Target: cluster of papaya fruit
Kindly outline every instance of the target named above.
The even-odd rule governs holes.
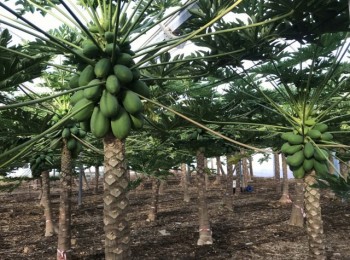
[[[72,157],[76,158],[82,150],[82,145],[74,136],[78,137],[79,138],[84,138],[86,135],[86,131],[83,130],[79,128],[75,125],[69,125],[63,129],[61,134],[62,136],[62,138],[66,139],[67,143],[67,149],[71,151]]]
[[[307,126],[308,129],[302,134],[296,131],[283,133],[280,137],[287,142],[282,145],[281,150],[287,157],[286,161],[292,171],[295,178],[302,178],[308,173],[314,169],[317,173],[324,174],[328,172],[328,165],[327,161],[329,153],[327,149],[320,148],[316,143],[332,141],[333,135],[327,131],[328,127],[325,123],[314,123],[316,124]]]
[[[52,168],[52,164],[53,156],[52,152],[43,152],[41,153],[36,155],[28,162],[30,162],[30,166],[32,173],[33,177],[39,177],[42,171],[48,170]]]
[[[148,86],[140,78],[140,73],[138,69],[132,68],[135,64],[132,57],[133,53],[130,44],[126,42],[122,44],[114,43],[114,34],[111,32],[106,32],[104,38],[105,45],[104,49],[92,41],[84,41],[82,45],[82,54],[86,57],[93,60],[94,64],[84,63],[78,67],[83,68],[80,72],[71,78],[69,84],[72,89],[79,87],[89,86],[83,90],[79,90],[72,95],[70,101],[73,106],[72,111],[72,118],[88,127],[92,134],[98,138],[102,138],[111,131],[117,139],[123,139],[130,133],[131,129],[140,129],[143,125],[143,104],[138,94],[147,97],[151,96]]]

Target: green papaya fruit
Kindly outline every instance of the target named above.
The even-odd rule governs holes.
[[[85,121],[86,120],[90,119],[91,116],[93,111],[94,105],[95,104],[91,101],[85,98],[79,100],[73,107],[71,111],[72,114],[75,113],[72,117],[73,120],[77,122]]]
[[[333,135],[332,134],[328,132],[323,132],[325,133],[321,134],[321,140],[324,141],[331,141],[333,139]]]
[[[85,130],[81,129],[79,129],[79,133],[78,134],[80,138],[82,138],[86,137],[87,133]]]
[[[143,96],[147,98],[150,98],[150,91],[148,87],[145,82],[141,80],[137,80],[132,82],[128,85],[128,86],[130,90],[134,91],[134,92]]]
[[[71,149],[71,154],[73,158],[78,158],[78,157],[80,153],[83,149],[83,147],[81,143],[79,141],[78,143],[77,141],[76,146],[72,151]]]
[[[308,159],[305,159],[303,163],[303,167],[306,173],[307,172],[308,172],[312,170],[314,165],[314,159],[312,158]]]
[[[131,70],[127,67],[123,65],[118,64],[113,67],[114,73],[117,77],[120,82],[125,84],[130,83],[133,79],[133,74]]]
[[[93,86],[91,87],[85,88],[84,91],[84,97],[87,99],[92,100],[96,100],[100,99],[102,92],[102,84],[101,80],[97,79],[94,79],[87,84]]]
[[[326,124],[322,123],[318,123],[314,125],[313,129],[316,130],[320,131],[322,133],[326,132],[328,128],[328,126]]]
[[[320,131],[315,129],[310,129],[312,130],[309,130],[307,134],[309,137],[313,139],[317,139],[321,137],[321,133]]]
[[[118,94],[121,88],[121,85],[117,77],[118,76],[113,75],[109,75],[107,78],[106,83],[106,88],[109,93],[114,94]]]
[[[316,148],[314,153],[314,157],[317,161],[322,162],[327,160],[328,158],[328,151],[325,149]]]
[[[305,158],[309,159],[313,157],[314,153],[315,150],[313,145],[311,144],[313,143],[307,142],[304,147],[304,154]]]
[[[96,63],[94,68],[94,72],[97,78],[104,78],[108,76],[110,72],[112,66],[111,62],[109,58],[102,58]]]
[[[72,151],[74,148],[75,150],[75,148],[77,144],[77,142],[75,138],[69,138],[67,141],[67,146],[68,150]]]
[[[79,81],[80,75],[76,74],[70,78],[69,82],[69,86],[71,89],[75,89],[75,88],[79,87]]]
[[[99,27],[96,25],[90,25],[89,24],[88,29],[91,33],[99,33]]]
[[[108,43],[105,48],[105,53],[109,55],[110,57],[113,53],[113,47],[115,51],[115,55],[118,55],[120,52],[119,46],[117,45],[112,44],[114,43]]]
[[[307,118],[309,119],[305,120],[304,124],[305,122],[305,125],[310,126],[314,126],[316,123],[315,118]]]
[[[135,115],[129,114],[131,120],[131,124],[132,128],[138,130],[136,129],[140,129],[142,128],[144,123],[144,119],[142,115],[143,114],[137,114]]]
[[[134,68],[131,70],[133,74],[133,80],[135,81],[140,79],[141,75],[139,69],[135,68]]]
[[[132,91],[128,90],[126,91],[125,91],[122,99],[122,103],[124,108],[128,113],[133,114],[137,114],[142,112],[143,110],[143,105],[139,97]]]
[[[62,131],[62,137],[65,138],[69,138],[71,134],[71,133],[69,128],[64,128]]]
[[[107,43],[113,43],[115,36],[114,32],[108,31],[106,31],[104,35],[105,39]]]
[[[315,171],[319,174],[327,174],[329,172],[328,169],[327,162],[319,162],[319,161],[315,159],[314,162],[314,167]]]
[[[293,167],[297,167],[303,164],[304,159],[305,159],[303,150],[301,150],[292,155],[288,156],[286,160],[288,165],[289,165]]]
[[[70,128],[70,132],[75,135],[78,135],[79,131],[78,127],[74,126]]]
[[[134,64],[133,59],[131,55],[127,53],[121,53],[117,56],[116,63],[118,64],[126,66],[126,67],[130,67]]]
[[[304,144],[303,143],[304,139],[303,136],[302,136],[298,134],[294,134],[293,132],[290,132],[282,134],[281,138],[287,141],[292,145]]]
[[[304,177],[305,173],[305,171],[302,165],[294,169],[293,170],[293,175],[295,179],[302,179]]]
[[[110,123],[109,119],[102,114],[99,107],[97,106],[95,106],[91,118],[90,122],[90,126],[91,132],[95,137],[100,138],[104,137],[109,131],[110,129]]]
[[[119,103],[116,96],[115,96],[111,94],[106,90],[103,90],[102,96],[100,100],[100,107],[101,113],[106,117],[110,117],[108,118],[115,117],[118,113],[120,108]]]
[[[83,53],[86,57],[91,58],[95,58],[99,56],[100,54],[98,46],[97,46],[92,42],[88,43],[85,43],[83,46]]]
[[[287,143],[284,144],[281,149],[282,152],[288,155],[292,155],[299,151],[303,148],[303,146],[299,144],[300,145],[290,145],[288,141]]]
[[[79,81],[78,82],[80,87],[85,86],[95,78],[94,69],[95,68],[91,65],[87,65],[83,70],[80,75],[79,77]]]
[[[74,106],[78,101],[84,98],[84,90],[80,90],[76,92],[70,97],[70,104]]]
[[[131,121],[128,113],[122,108],[120,108],[120,111],[116,117],[111,120],[111,128],[114,136],[119,139],[123,139],[127,137],[131,130]]]
[[[82,130],[88,132],[90,131],[90,119],[89,117],[87,121],[84,121],[80,122],[80,124],[79,125]]]

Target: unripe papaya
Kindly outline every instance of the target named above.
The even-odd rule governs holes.
[[[118,76],[113,75],[109,75],[107,78],[106,83],[106,88],[109,93],[114,94],[118,94],[121,88],[121,85],[117,77]]]
[[[91,85],[92,87],[85,88],[84,91],[84,97],[87,99],[92,100],[96,100],[100,99],[102,92],[102,86],[101,80],[97,79],[92,79],[94,80],[90,81],[88,85]]]
[[[94,58],[98,57],[100,53],[99,54],[99,50],[98,46],[97,46],[92,42],[88,43],[85,43],[83,46],[83,53],[86,57],[90,58]]]
[[[122,103],[124,108],[128,113],[133,114],[137,114],[142,112],[143,110],[143,105],[140,99],[133,91],[128,90],[126,91],[125,91],[122,99]]]
[[[69,82],[69,86],[71,89],[75,89],[75,88],[79,87],[79,79],[80,75],[76,74],[70,78]]]
[[[314,153],[315,150],[313,145],[311,144],[313,143],[307,142],[304,147],[304,154],[305,158],[309,159],[313,157]]]
[[[71,113],[77,113],[71,117],[75,121],[79,122],[84,121],[90,119],[91,116],[93,111],[94,105],[95,104],[91,101],[85,98],[84,98],[80,100],[72,107]]]
[[[293,174],[294,178],[299,179],[303,178],[305,174],[305,171],[302,165],[294,169],[293,170]]]
[[[108,76],[110,72],[112,66],[111,63],[110,59],[106,58],[101,58],[96,64],[94,68],[94,72],[97,78],[104,78]]]
[[[121,108],[119,113],[118,113],[117,117],[112,119],[111,122],[111,128],[114,136],[119,139],[123,139],[127,137],[130,132],[131,128],[131,121],[128,113],[122,108]]]
[[[285,137],[290,144],[293,145],[303,144],[304,139],[303,136],[299,135],[300,134],[295,134],[291,132],[290,133],[286,133]]]
[[[148,87],[145,82],[141,80],[137,80],[132,82],[129,84],[129,89],[135,92],[136,93],[141,95],[147,98],[151,97],[150,96],[150,91]]]
[[[87,134],[86,131],[85,131],[81,129],[79,129],[79,134],[78,134],[80,138],[84,138],[86,135]]]
[[[110,129],[110,123],[109,119],[102,114],[99,107],[97,106],[95,106],[92,114],[90,122],[90,126],[91,132],[95,137],[100,138],[104,137],[108,132]]]
[[[75,135],[77,135],[79,133],[79,129],[75,126],[74,126],[70,128],[70,132]]]
[[[325,133],[321,134],[321,140],[324,141],[331,141],[333,139],[333,135],[332,134],[328,132],[323,132]]]
[[[108,43],[105,48],[105,53],[109,55],[110,56],[111,56],[113,52],[113,48],[115,48],[115,55],[118,55],[120,53],[120,49],[119,49],[118,45],[114,45],[113,43]]]
[[[135,68],[132,69],[133,76],[133,80],[135,81],[140,79],[141,75],[139,69]]]
[[[82,130],[87,132],[90,131],[90,119],[89,117],[87,121],[80,122],[80,123],[79,125]]]
[[[106,90],[103,90],[102,96],[100,102],[100,108],[101,112],[105,117],[109,117],[109,118],[117,116],[118,113],[120,108],[119,103],[116,96],[115,96],[111,94]]]
[[[75,148],[77,144],[77,142],[75,138],[69,138],[67,142],[67,146],[68,150],[72,151],[74,148],[75,150]]]
[[[134,64],[133,59],[131,55],[127,53],[120,53],[117,57],[116,63],[122,65],[129,67],[130,67]]]
[[[105,31],[104,37],[105,35],[105,39],[107,43],[113,43],[114,39],[114,34],[115,36],[114,32],[108,31],[106,33]]]
[[[298,144],[300,145],[290,145],[289,142],[287,142],[282,146],[281,150],[282,152],[288,155],[292,155],[301,150],[302,149],[302,145]]]
[[[314,162],[314,167],[315,171],[319,174],[326,174],[328,173],[328,169],[327,164],[326,162],[319,162],[319,161],[315,159]]]
[[[315,150],[314,157],[317,161],[322,162],[327,160],[328,156],[328,151],[324,149],[322,149],[316,148]]]
[[[303,163],[303,167],[306,173],[307,172],[308,172],[312,170],[314,165],[314,159],[312,158],[308,159],[305,159]]]
[[[87,65],[83,70],[80,75],[79,78],[79,85],[80,87],[85,86],[95,78],[94,69],[95,68],[91,65]]]
[[[120,82],[126,84],[126,83],[130,83],[133,79],[133,74],[131,70],[127,67],[123,65],[118,64],[116,65],[115,65],[113,69],[115,74]]]
[[[62,137],[65,138],[69,138],[71,134],[71,133],[69,128],[64,128],[62,131]]]
[[[317,139],[321,137],[321,132],[319,130],[315,129],[310,129],[312,130],[309,130],[307,134],[309,137],[313,139]]]
[[[73,158],[77,158],[80,153],[83,149],[83,147],[81,143],[77,141],[76,143],[76,147],[72,150],[71,149],[71,154]]]
[[[313,118],[307,118],[309,119],[305,120],[305,125],[310,126],[314,126],[316,123],[315,119]]]
[[[288,164],[289,165],[293,167],[297,167],[301,165],[302,165],[303,162],[305,158],[304,155],[303,150],[301,150],[292,155],[288,156],[286,160]]]
[[[80,90],[76,92],[70,97],[70,102],[72,106],[73,104],[73,106],[80,100],[84,98],[84,90]]]
[[[321,132],[322,133],[326,132],[328,128],[328,126],[326,124],[322,123],[318,123],[312,128],[315,130],[317,130]]]
[[[133,129],[140,129],[142,128],[144,123],[144,119],[142,115],[143,114],[139,114],[135,115],[129,114],[131,120],[131,124]]]

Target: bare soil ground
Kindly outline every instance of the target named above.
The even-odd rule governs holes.
[[[191,203],[185,203],[177,181],[173,180],[160,197],[160,202],[158,220],[152,223],[146,221],[151,195],[150,185],[146,185],[146,190],[132,190],[130,194],[131,211],[130,215],[132,259],[146,260],[173,259],[195,260],[200,259],[273,259],[280,260],[307,259],[308,250],[306,233],[303,228],[288,226],[288,221],[291,211],[291,205],[276,207],[270,203],[279,199],[280,195],[276,194],[273,182],[268,179],[256,179],[253,183],[254,191],[250,193],[244,193],[234,199],[234,211],[230,212],[221,206],[222,192],[218,187],[211,186],[208,192],[209,211],[214,241],[214,245],[197,246],[198,232],[196,189],[191,187],[192,197]],[[38,191],[33,190],[27,183],[12,193],[0,193],[0,260],[29,259],[55,259],[57,236],[49,237],[44,237],[44,224],[43,209],[39,207]],[[77,207],[77,193],[75,190],[72,202],[73,206],[72,229],[73,259],[104,259],[103,247],[102,194],[95,195],[90,191],[84,191],[83,203],[81,207]],[[350,259],[350,205],[338,200],[322,197],[322,209],[327,249],[328,259]],[[57,188],[52,188],[52,197],[55,215],[57,218],[58,201],[59,197]],[[292,197],[294,191],[292,182],[290,188]]]

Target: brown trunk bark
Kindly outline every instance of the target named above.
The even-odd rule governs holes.
[[[44,209],[45,223],[45,237],[52,236],[56,233],[57,233],[57,227],[53,221],[53,216],[51,204],[50,193],[50,189],[49,172],[44,170],[41,174],[42,184],[42,190],[41,207],[42,205]]]
[[[221,179],[222,175],[221,170],[222,165],[221,167],[221,162],[220,157],[216,157],[216,168],[217,166],[216,174],[216,178],[213,184],[216,185],[216,186],[221,184]]]
[[[304,209],[304,186],[303,179],[295,179],[295,198],[293,199],[293,203],[291,215],[289,221],[289,225],[297,226],[302,227],[304,226],[304,214],[305,216]]]
[[[185,202],[189,202],[190,200],[190,196],[188,186],[189,186],[188,183],[187,171],[187,167],[185,163],[183,163],[182,165],[181,163],[182,180],[182,185],[184,193],[184,200]]]
[[[197,158],[196,156],[197,164],[197,173],[196,177],[197,177],[198,200],[199,222],[199,238],[196,245],[204,245],[213,243],[212,237],[212,233],[210,225],[207,204],[207,200],[205,186],[204,167],[205,167],[203,150],[199,149],[197,152]]]
[[[254,178],[253,169],[253,160],[252,156],[249,156],[248,160],[249,162],[249,166],[250,178],[253,179]]]
[[[116,139],[113,135],[109,135],[104,138],[104,165],[105,169],[104,180],[104,192],[103,196],[104,204],[104,220],[105,242],[105,260],[121,260],[130,259],[131,254],[130,247],[130,228],[127,218],[127,214],[129,210],[129,201],[127,187],[128,189],[129,177],[126,164],[125,151],[125,141]]]
[[[289,196],[289,187],[288,172],[286,160],[285,156],[282,154],[281,153],[282,159],[282,164],[283,180],[283,184],[282,195],[278,202],[282,204],[287,204],[292,203]]]
[[[64,145],[62,149],[61,162],[60,187],[60,194],[59,217],[59,223],[57,256],[57,260],[71,260],[71,204],[72,182],[72,174],[73,162],[71,154],[67,147],[66,141],[64,139]]]
[[[320,194],[320,189],[314,188],[310,186],[316,183],[315,177],[316,173],[313,171],[304,178],[305,190],[304,196],[306,219],[306,228],[308,236],[309,248],[309,254],[311,259],[326,259],[325,241],[324,239],[323,222],[321,213]]]
[[[165,190],[167,186],[167,181],[163,179],[160,181],[159,193],[160,195],[164,195]]]
[[[155,177],[152,177],[152,193],[150,209],[147,221],[151,221],[152,222],[156,220],[157,218],[158,207],[159,195],[160,180]]]
[[[248,158],[244,157],[241,159],[242,169],[242,174],[243,178],[242,183],[243,188],[246,188],[248,185],[249,180],[250,182],[248,171],[247,159]],[[241,154],[245,155],[245,150],[241,149]]]
[[[242,177],[241,170],[241,163],[240,161],[236,164],[235,168],[236,174],[236,181],[235,194],[233,195],[237,196],[240,196],[241,192],[241,181]]]
[[[231,161],[230,163],[230,157],[232,156],[227,156],[227,170],[226,187],[225,194],[223,203],[224,207],[231,211],[233,211],[233,166]]]
[[[276,189],[276,193],[280,194],[281,192],[281,188],[280,171],[280,166],[279,155],[276,151],[273,155],[274,155],[274,165],[275,181]]]
[[[205,184],[205,189],[208,190],[209,188],[210,183],[209,182],[209,174],[207,164],[207,158],[205,158],[204,161],[204,168]]]
[[[88,181],[86,177],[86,175],[84,170],[84,168],[82,172],[83,184],[83,189],[85,190],[89,190],[90,188]]]
[[[95,167],[95,178],[94,189],[94,193],[97,194],[99,190],[99,179],[100,175],[99,171],[99,167],[97,164]]]

